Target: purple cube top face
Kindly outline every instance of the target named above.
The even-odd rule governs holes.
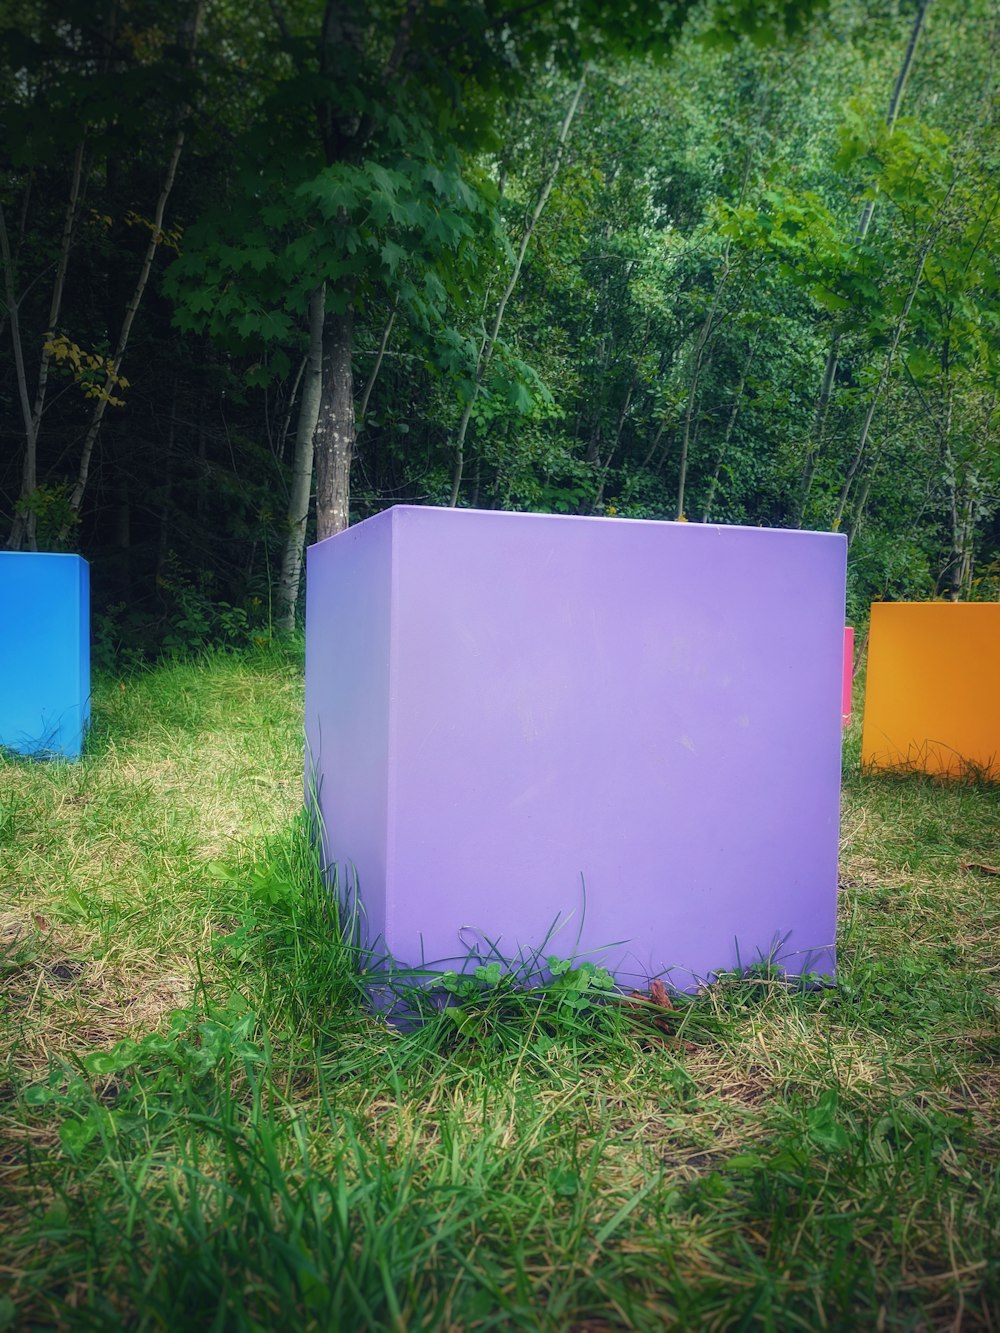
[[[772,958],[792,973],[834,971],[846,542],[833,534],[401,506],[310,548],[307,601],[306,723],[309,764],[331,856],[355,866],[370,939],[404,966],[458,967],[474,952],[513,959],[531,954],[590,957],[632,986],[658,975],[685,989],[721,970]]]
[[[76,758],[81,754],[90,712],[89,566],[80,556],[64,554],[0,552],[0,746],[28,756]]]

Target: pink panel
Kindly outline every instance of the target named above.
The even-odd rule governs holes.
[[[843,686],[842,709],[843,723],[845,727],[850,723],[852,715],[852,696],[854,653],[854,629],[851,625],[844,628],[843,659]]]

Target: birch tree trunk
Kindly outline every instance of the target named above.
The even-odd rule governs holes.
[[[5,216],[0,204],[0,257],[3,263],[5,300],[13,347],[18,395],[25,432],[25,449],[22,468],[21,491],[22,501],[33,493],[37,484],[37,432],[34,426],[28,391],[19,316],[19,301]],[[16,518],[9,544],[10,549],[36,549],[34,514],[21,510]]]
[[[182,124],[176,134],[152,221],[149,239],[135,286],[124,316],[118,339],[102,392],[96,399],[83,444],[77,478],[69,499],[69,509],[73,520],[79,515],[88,481],[92,456],[108,404],[113,395],[134,322],[144,295],[157,249],[162,240],[165,209],[172,191],[185,139],[185,132]],[[198,0],[184,37],[188,60],[192,59],[197,45],[206,0]],[[60,544],[66,541],[70,525],[67,521],[59,532]],[[181,110],[181,122],[191,108],[186,107]]]
[[[886,352],[878,380],[871,395],[856,450],[845,476],[832,525],[832,530],[839,530],[853,483],[866,452],[869,435],[875,411],[889,378],[902,335],[907,323],[911,307],[919,289],[928,255],[943,227],[948,206],[957,183],[957,177],[952,182],[942,204],[937,222],[927,235],[919,253],[916,268],[901,311],[896,321],[889,346]]]
[[[802,526],[806,507],[825,438],[825,427],[839,360],[839,349],[843,329],[839,326],[834,329],[825,366],[800,480],[799,492],[791,526],[798,528]],[[886,129],[891,134],[897,121],[903,96],[931,0],[920,0],[911,28],[908,41],[888,105],[885,121]],[[855,232],[856,241],[861,242],[867,235],[874,212],[875,202],[874,198],[866,201],[861,211]]]
[[[78,207],[86,137],[82,137],[75,153],[58,260],[51,298],[33,406],[28,411],[26,374],[14,282],[14,265],[11,257],[5,223],[0,208],[0,243],[4,263],[5,290],[14,346],[15,364],[25,432],[25,446],[19,499],[8,543],[10,550],[36,550],[36,516],[29,504],[37,486],[37,446],[45,404],[51,355],[50,348],[60,314]]]
[[[449,506],[454,508],[457,504],[464,471],[466,437],[473,409],[496,345],[507,305],[518,281],[528,247],[557,179],[570,129],[584,90],[586,78],[584,73],[577,85],[559,131],[553,163],[532,212],[525,225],[520,244],[507,284],[499,302],[492,325],[479,350],[472,389],[462,415],[456,437],[454,470]]]
[[[723,290],[729,278],[728,260],[723,269],[707,315],[701,327],[696,341],[693,366],[683,421],[675,520],[680,521],[684,518],[685,494],[693,415],[698,396],[701,374],[704,368],[706,350]]]
[[[634,371],[619,412],[615,429],[605,458],[600,467],[598,488],[591,506],[591,513],[597,513],[604,501],[604,495],[608,473],[620,442],[624,427],[638,381],[642,353],[645,348],[645,342],[638,356]]]
[[[952,389],[950,339],[944,338],[941,354],[941,362],[944,379],[944,409],[943,422],[939,429],[943,450],[943,458],[949,502],[950,534],[951,539],[948,563],[940,581],[949,600],[955,601],[959,600],[961,585],[961,571],[963,546],[960,517],[959,473],[952,442],[952,433],[954,414],[954,397]]]
[[[692,435],[692,423],[699,392],[702,373],[711,359],[706,357],[712,336],[718,326],[717,316],[722,297],[732,273],[730,261],[731,241],[726,239],[719,276],[706,317],[699,331],[695,346],[694,361],[683,423],[675,520],[683,520],[686,496],[686,482]],[[751,140],[744,164],[738,201],[739,206],[743,205],[748,189],[755,153],[755,141]]]
[[[320,284],[312,294],[309,307],[309,346],[302,380],[287,518],[287,530],[277,591],[277,625],[280,630],[290,632],[294,629],[313,474],[314,439],[319,415],[323,372],[323,335],[325,311],[325,284]]]
[[[761,333],[760,326],[756,331],[741,370],[740,377],[734,392],[732,404],[722,442],[717,455],[701,519],[701,523],[708,523],[717,491],[721,469],[733,433],[748,375],[755,356]]]

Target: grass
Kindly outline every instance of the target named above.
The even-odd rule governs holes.
[[[147,1329],[467,1329],[758,1328],[997,1329],[1000,1309],[1000,881],[974,867],[1000,864],[997,789],[918,778],[863,778],[855,729],[846,741],[839,985],[831,991],[798,991],[765,974],[730,978],[669,1010],[602,1002],[583,985],[521,991],[487,979],[412,1031],[395,1030],[369,1011],[348,924],[331,913],[300,819],[301,657],[265,650],[253,657],[215,656],[97,685],[91,750],[79,765],[2,762],[0,777],[0,1328]]]

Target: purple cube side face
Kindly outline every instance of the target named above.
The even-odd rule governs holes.
[[[390,618],[392,587],[392,527],[390,518],[360,525],[307,550],[306,619],[308,627],[306,659],[306,805],[321,821],[323,863],[332,869],[335,857],[340,860],[341,885],[349,884],[356,872],[364,886],[367,933],[373,942],[385,934],[385,911],[388,868],[389,675],[391,655]]]
[[[404,966],[460,967],[472,952],[511,959],[533,954],[588,957],[609,968],[623,985],[642,985],[655,975],[688,989],[718,971],[771,958],[792,973],[834,973],[846,542],[837,535],[623,520],[398,507],[311,549],[307,614],[307,737],[330,845],[338,860],[356,865],[370,935]]]

